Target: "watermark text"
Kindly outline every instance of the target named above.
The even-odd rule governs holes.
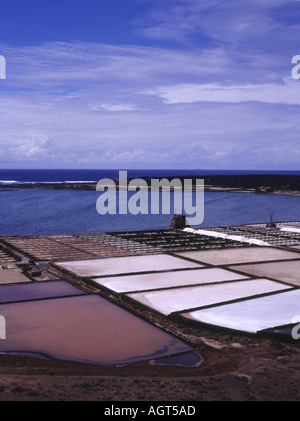
[[[300,78],[300,55],[294,55],[292,59],[292,64],[296,64],[295,65],[292,70],[291,75],[292,73],[292,78],[295,80],[299,80]]]
[[[293,316],[292,323],[299,323],[293,327],[292,332],[292,338],[295,340],[299,340],[300,338],[300,315]]]
[[[4,56],[0,55],[0,79],[6,79],[6,60]]]
[[[145,215],[149,214],[154,215],[162,214],[167,215],[171,215],[171,191],[173,194],[173,204],[175,213],[180,214],[186,213],[189,225],[201,225],[204,219],[204,179],[196,179],[194,184],[192,179],[186,179],[182,180],[178,178],[170,180],[165,178],[161,179],[151,179],[150,185],[146,180],[139,178],[128,180],[127,171],[119,171],[119,178],[118,182],[111,179],[102,179],[97,184],[96,191],[103,192],[97,201],[96,207],[97,211],[100,215],[113,214],[128,215],[126,214],[136,215],[140,214]]]
[[[6,321],[5,317],[0,315],[0,340],[5,340],[6,338]]]

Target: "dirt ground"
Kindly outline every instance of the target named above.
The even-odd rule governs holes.
[[[285,343],[267,339],[257,339],[226,334],[220,335],[210,332],[202,332],[200,339],[203,344],[197,351],[203,356],[202,366],[195,368],[189,368],[152,365],[148,362],[122,367],[106,367],[17,356],[0,355],[0,401],[100,401],[123,402],[138,401],[157,402],[168,401],[172,402],[223,401],[300,401],[300,350],[299,343]]]

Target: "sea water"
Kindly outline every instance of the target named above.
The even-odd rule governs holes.
[[[79,182],[97,182],[101,179],[105,178],[116,179],[119,177],[119,172],[123,169],[101,169],[91,170],[73,169],[75,170],[65,169],[54,170],[46,169],[0,169],[0,185],[8,186],[12,184],[21,183],[27,183],[31,184],[40,183],[56,183]],[[181,169],[177,170],[173,169],[140,169],[128,170],[124,169],[128,172],[128,178],[149,177],[162,177],[195,176],[226,175],[272,174],[279,175],[300,175],[300,171],[269,171],[221,170]]]
[[[170,214],[146,215],[133,215],[129,213],[125,215],[113,214],[99,215],[96,209],[96,202],[101,192],[91,191],[36,189],[26,189],[16,190],[12,189],[7,191],[0,191],[0,235],[46,235],[128,231],[168,229],[175,211],[173,203],[173,193],[171,193],[170,204]],[[269,221],[271,213],[275,222],[299,220],[300,197],[294,196],[272,195],[259,195],[244,193],[210,192],[204,194],[204,221],[200,228],[222,226],[236,226],[249,223],[265,223]],[[129,191],[128,198],[135,193]]]
[[[170,198],[170,214],[151,215],[150,211],[147,215],[133,215],[129,213],[125,215],[113,214],[99,215],[96,209],[96,204],[101,192],[91,191],[40,189],[15,189],[10,187],[17,183],[27,183],[33,185],[38,183],[49,183],[86,182],[96,182],[104,178],[118,179],[119,170],[0,170],[0,235],[41,235],[87,233],[168,229],[175,212],[173,192]],[[299,220],[300,197],[292,196],[266,195],[259,195],[244,193],[210,192],[204,194],[204,220],[200,227],[230,226],[251,223],[264,223],[269,221],[271,213],[274,221],[286,221]],[[229,175],[256,174],[268,173],[268,171],[227,171],[205,170],[145,170],[128,170],[128,178],[134,178],[146,176],[154,177],[199,176],[221,174]],[[277,171],[276,174],[300,175],[300,172]],[[128,199],[135,193],[129,191]],[[149,193],[144,192],[149,195],[148,201],[151,202]]]

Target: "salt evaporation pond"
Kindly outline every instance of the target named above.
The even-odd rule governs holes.
[[[0,352],[5,353],[28,354],[38,355],[51,359],[111,366],[125,365],[179,354],[193,350],[190,346],[158,328],[111,303],[97,295],[80,296],[5,304],[0,305],[0,314],[6,318],[6,340],[0,340]]]
[[[0,303],[4,303],[38,299],[47,298],[67,296],[76,295],[80,295],[84,294],[83,292],[64,281],[49,281],[51,282],[34,283],[30,283],[14,285],[8,285],[0,286]]]

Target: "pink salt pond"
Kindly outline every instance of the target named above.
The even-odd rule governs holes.
[[[46,358],[60,360],[111,366],[124,365],[184,353],[193,349],[183,342],[97,295],[79,296],[0,305],[0,314],[6,318],[6,340],[0,340],[0,353],[37,354]]]

